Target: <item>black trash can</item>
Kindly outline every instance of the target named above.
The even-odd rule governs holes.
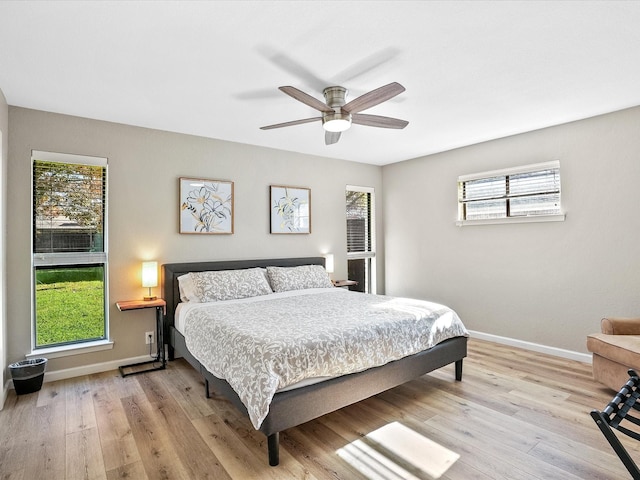
[[[9,365],[15,390],[17,395],[32,393],[40,390],[42,386],[47,360],[46,358],[35,358],[37,359],[25,360],[14,363]]]

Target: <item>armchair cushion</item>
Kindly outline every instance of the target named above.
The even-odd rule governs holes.
[[[629,368],[640,369],[640,336],[630,335],[616,335],[614,336],[600,333],[598,334],[592,334],[587,337],[587,349],[624,366],[626,372]]]

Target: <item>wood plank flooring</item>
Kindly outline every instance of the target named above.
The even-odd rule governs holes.
[[[167,370],[121,378],[118,370],[45,384],[40,392],[18,396],[12,391],[0,415],[0,480],[69,479],[320,479],[437,479],[437,462],[453,462],[440,478],[449,480],[516,479],[560,479],[564,480],[627,479],[629,475],[588,414],[594,408],[602,409],[614,394],[592,381],[590,365],[470,338],[469,355],[464,364],[463,382],[455,382],[452,365],[379,395],[282,433],[280,466],[268,467],[266,440],[231,404],[213,394],[209,400],[204,395],[204,384],[198,373],[182,360],[170,362]],[[623,439],[631,455],[640,462],[640,442]],[[414,440],[402,445],[401,438],[387,432],[404,433]],[[452,457],[440,457],[440,451],[447,451]],[[413,460],[407,460],[405,453],[413,453]]]

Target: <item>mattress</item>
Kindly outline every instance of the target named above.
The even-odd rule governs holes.
[[[220,302],[204,303],[179,303],[176,309],[175,316],[175,322],[174,326],[184,337],[184,327],[189,311],[196,307],[200,307],[213,304],[223,304],[245,303],[257,301],[262,301],[266,299],[261,297],[252,297],[248,298],[235,300],[228,300]],[[283,392],[315,384],[336,377],[334,376],[317,376],[312,378],[307,378],[287,386],[278,388],[276,392]],[[291,296],[296,294],[290,292],[284,292],[268,295],[269,298],[273,298]]]
[[[297,385],[365,370],[423,351],[449,338],[469,335],[455,312],[446,306],[426,301],[357,293],[337,288],[323,288],[291,291],[222,302],[181,304],[176,314],[176,328],[184,335],[188,350],[211,373],[229,383],[246,407],[254,427],[258,429],[268,413],[270,402],[276,392]]]

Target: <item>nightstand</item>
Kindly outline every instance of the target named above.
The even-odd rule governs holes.
[[[152,308],[156,308],[156,339],[157,351],[156,358],[148,361],[125,365],[119,367],[119,371],[123,377],[136,374],[165,369],[166,365],[163,330],[164,332],[163,320],[166,309],[166,302],[159,298],[154,300],[136,300],[115,302],[120,311],[134,310]],[[136,370],[129,372],[124,372],[127,368],[150,364],[154,364],[160,362],[161,365],[141,370]]]
[[[347,287],[351,286],[358,285],[358,281],[348,280],[334,280],[333,283],[335,287]]]

